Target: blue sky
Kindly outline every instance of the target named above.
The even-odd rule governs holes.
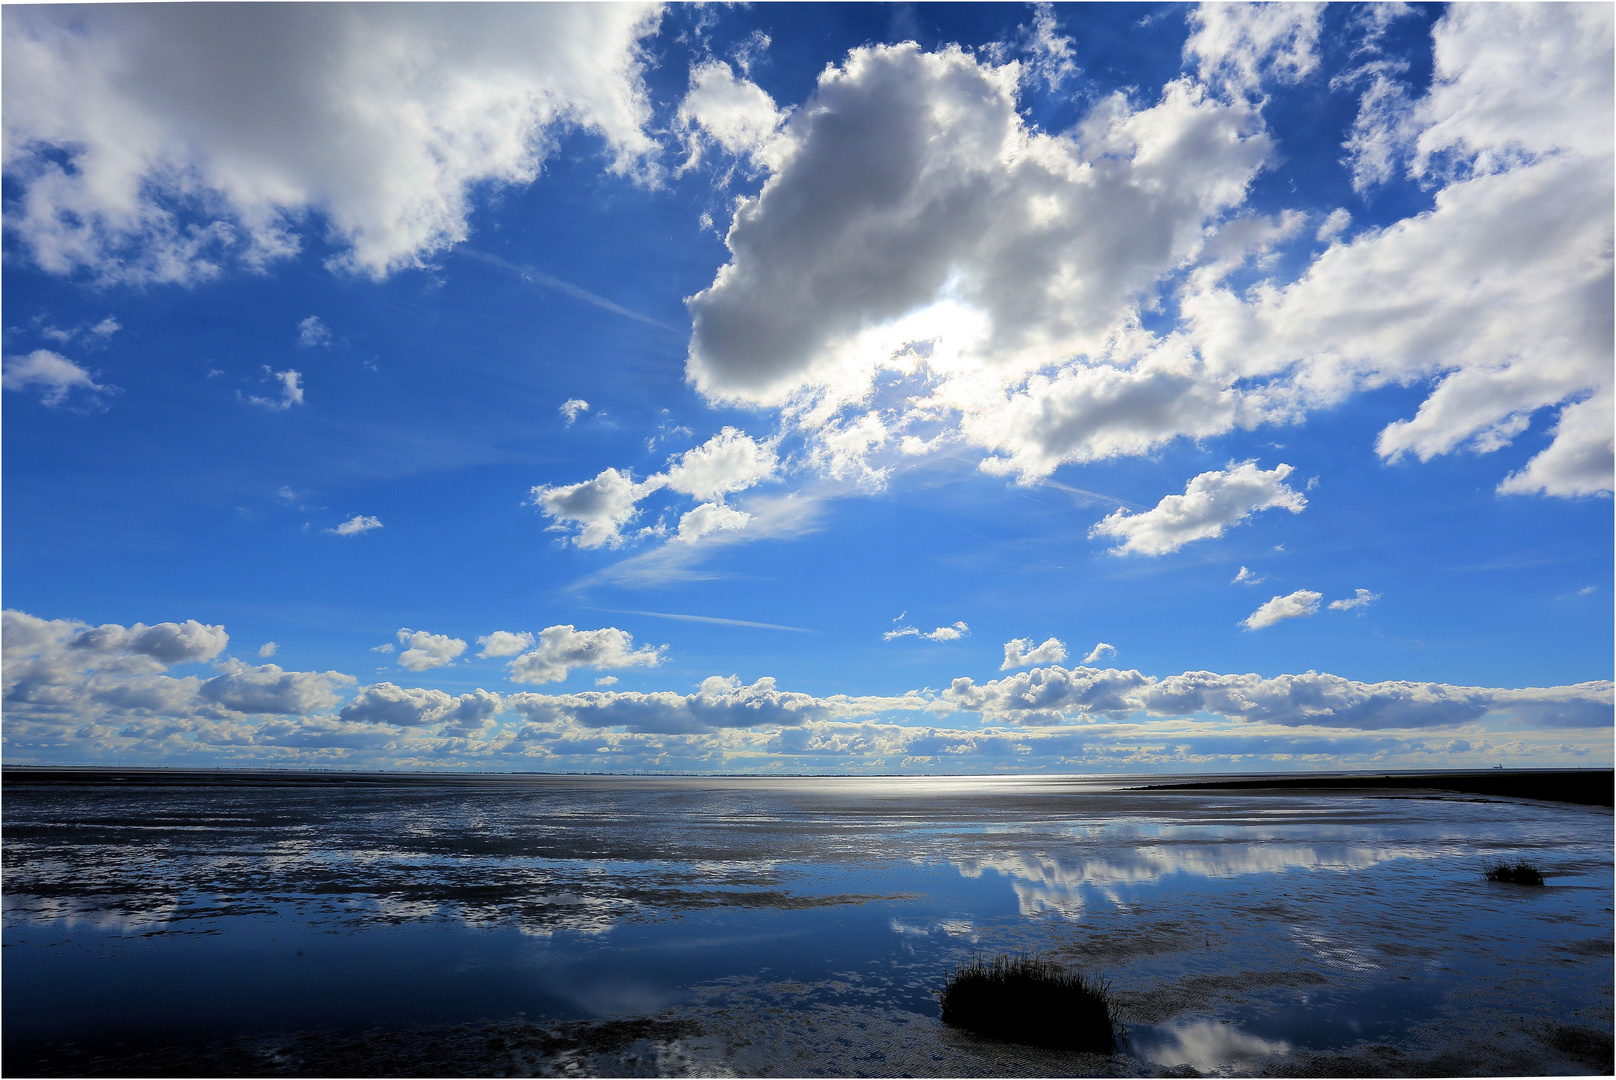
[[[6,761],[637,771],[1177,771],[1611,764],[1612,703],[1612,28],[1610,7],[800,5],[721,9],[616,5],[5,8],[4,452]]]

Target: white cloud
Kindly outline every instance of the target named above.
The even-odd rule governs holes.
[[[1043,80],[1051,91],[1058,89],[1065,80],[1078,72],[1073,40],[1069,37],[1060,34],[1054,6],[1046,0],[1040,0],[1034,7],[1033,25],[1024,38],[1029,56],[1028,65],[1033,75]]]
[[[258,652],[258,656],[266,659],[275,655],[278,649],[277,642],[269,641],[260,646]]]
[[[90,334],[103,338],[108,338],[122,328],[116,317],[108,316],[89,328]]]
[[[717,499],[727,494],[746,489],[773,477],[779,464],[773,444],[757,442],[747,434],[732,427],[726,427],[704,444],[671,459],[666,474],[668,487],[702,501]]]
[[[574,398],[566,400],[558,409],[568,427],[577,421],[578,416],[590,409],[589,403],[583,399]]]
[[[780,689],[773,679],[708,678],[696,692],[602,692],[500,695],[480,689],[459,695],[382,683],[362,688],[337,717],[328,714],[355,680],[339,672],[291,672],[226,658],[209,678],[169,676],[166,664],[212,660],[229,640],[223,629],[195,622],[94,626],[7,611],[2,632],[7,758],[197,760],[370,763],[508,761],[614,768],[769,769],[785,758],[867,768],[970,768],[1013,763],[1019,768],[1161,768],[1172,761],[1299,760],[1426,761],[1420,753],[1450,753],[1460,741],[1482,754],[1540,761],[1607,748],[1614,703],[1609,680],[1548,688],[1498,689],[1400,681],[1365,683],[1318,672],[1271,677],[1195,671],[1163,678],[1112,669],[1043,667],[983,683],[957,678],[945,692],[914,691],[894,697],[817,696]],[[949,731],[893,717],[969,713],[1001,726]],[[1353,733],[1465,728],[1465,738],[1426,747],[1406,734],[1366,740]],[[1534,740],[1531,731],[1549,732],[1553,746]],[[1574,733],[1605,729],[1592,743]],[[514,727],[499,718],[514,714],[527,718]],[[1505,730],[1517,734],[1507,745],[1494,737]],[[1286,735],[1283,728],[1311,728],[1311,734]]]
[[[1352,215],[1343,208],[1337,208],[1329,213],[1316,232],[1315,237],[1319,242],[1330,242],[1340,235],[1350,226]]]
[[[1135,113],[1121,97],[1105,100],[1078,137],[1050,136],[1027,129],[1016,109],[1018,65],[985,66],[955,48],[929,53],[903,44],[858,49],[821,75],[814,97],[782,128],[786,148],[759,195],[740,202],[727,241],[733,257],[711,286],[690,301],[694,325],[688,371],[700,391],[714,399],[780,404],[800,392],[822,392],[838,400],[860,401],[881,369],[912,371],[923,357],[912,346],[926,342],[925,363],[934,371],[974,374],[987,364],[1016,371],[1102,343],[1123,314],[1123,303],[1198,246],[1206,219],[1238,201],[1269,147],[1244,106],[1213,103],[1188,81],[1170,84],[1159,105]]]
[[[1354,598],[1332,601],[1328,606],[1328,610],[1349,610],[1365,608],[1379,599],[1381,595],[1362,588],[1356,588]]]
[[[1287,619],[1310,616],[1316,614],[1322,594],[1307,590],[1297,590],[1285,596],[1275,596],[1261,606],[1240,624],[1250,630],[1262,629]]]
[[[599,687],[607,687],[615,685],[620,681],[616,676],[607,675],[595,679],[594,684]]]
[[[621,530],[638,514],[637,501],[666,485],[666,479],[659,474],[641,483],[634,482],[631,472],[607,468],[592,480],[570,485],[542,485],[531,488],[530,501],[558,523],[550,528],[563,529],[573,525],[581,527],[569,540],[578,546],[587,548],[616,547],[624,541]]]
[[[8,9],[4,17],[5,161],[20,198],[6,224],[41,268],[56,274],[84,271],[104,281],[191,281],[212,276],[229,264],[260,265],[298,250],[297,229],[312,210],[340,248],[333,264],[375,277],[422,262],[467,236],[474,187],[534,181],[561,130],[578,127],[603,137],[615,173],[644,172],[654,144],[643,130],[651,110],[642,80],[641,40],[656,29],[660,9],[644,4],[502,6],[466,9],[425,6],[127,6]]]
[[[906,626],[884,633],[883,639],[889,641],[908,636],[914,636],[936,642],[956,640],[969,634],[969,628],[966,622],[958,621],[950,626],[941,626],[928,633],[913,627]]]
[[[1357,729],[1419,728],[1473,723],[1488,717],[1505,718],[1534,727],[1598,727],[1612,724],[1612,684],[1608,681],[1553,688],[1493,689],[1404,681],[1365,683],[1318,672],[1272,677],[1192,672],[1158,679],[1133,670],[1081,668],[1070,670],[1055,666],[1020,673],[979,685],[969,678],[957,678],[942,695],[944,701],[992,720],[1030,723],[1099,716],[1118,719],[1139,713],[1157,717],[1208,713],[1253,723]]]
[[[349,536],[361,534],[367,531],[384,527],[382,522],[377,517],[357,514],[333,528],[324,531],[341,536]]]
[[[1451,7],[1433,31],[1436,67],[1430,92],[1418,101],[1391,96],[1379,103],[1396,119],[1387,143],[1406,158],[1413,179],[1443,182],[1429,211],[1331,246],[1293,285],[1259,287],[1244,300],[1219,287],[1185,297],[1184,308],[1191,334],[1209,367],[1258,380],[1281,378],[1292,386],[1292,409],[1335,403],[1362,387],[1435,379],[1436,386],[1411,419],[1394,422],[1381,433],[1376,450],[1390,461],[1409,455],[1425,460],[1463,448],[1486,454],[1510,443],[1530,426],[1536,410],[1559,407],[1552,445],[1500,485],[1500,492],[1575,495],[1610,491],[1612,470],[1610,184],[1612,149],[1611,11],[1603,6],[1497,5]]]
[[[249,714],[304,714],[334,707],[339,700],[337,688],[354,680],[337,672],[288,672],[273,664],[252,666],[230,657],[216,664],[220,674],[202,682],[198,690],[199,696],[234,712]]]
[[[1100,642],[1080,661],[1083,666],[1090,666],[1100,661],[1106,657],[1114,657],[1117,651],[1111,644]]]
[[[318,316],[311,315],[301,321],[298,325],[299,329],[298,344],[303,347],[309,348],[327,345],[331,342],[331,333],[329,329]]]
[[[1134,553],[1154,556],[1174,552],[1188,542],[1221,536],[1228,527],[1261,510],[1280,507],[1299,514],[1306,506],[1306,498],[1282,482],[1294,469],[1283,463],[1268,471],[1258,469],[1254,462],[1248,461],[1221,471],[1208,471],[1197,476],[1187,483],[1184,495],[1166,495],[1154,509],[1133,515],[1121,508],[1091,528],[1089,536],[1110,536],[1124,541],[1111,551],[1116,554]]]
[[[726,240],[732,258],[690,305],[689,378],[712,401],[774,406],[807,436],[813,467],[879,487],[886,474],[870,457],[889,442],[911,455],[961,443],[984,450],[983,469],[1032,483],[1063,465],[1151,452],[1170,441],[1294,421],[1376,386],[1436,382],[1416,416],[1387,426],[1376,447],[1386,459],[1499,449],[1528,429],[1537,410],[1557,409],[1551,446],[1499,485],[1500,493],[1594,494],[1611,489],[1611,55],[1607,7],[1452,7],[1434,29],[1437,75],[1424,97],[1386,91],[1396,71],[1382,63],[1367,94],[1388,117],[1381,148],[1435,192],[1433,209],[1346,237],[1351,215],[1332,211],[1313,235],[1330,243],[1298,277],[1278,277],[1277,245],[1304,238],[1305,213],[1253,214],[1243,206],[1250,181],[1272,158],[1259,83],[1297,81],[1315,69],[1319,9],[1309,5],[1221,5],[1199,11],[1187,54],[1210,83],[1175,78],[1147,108],[1118,97],[1101,100],[1067,135],[1030,130],[1016,110],[1025,68],[910,45],[854,49],[780,129],[759,194],[739,200]],[[1144,330],[1144,314],[1162,292],[1177,293],[1179,322],[1164,332]],[[1358,19],[1366,51],[1389,17]],[[1230,272],[1252,260],[1261,278],[1229,283]],[[871,402],[901,381],[886,405]]]
[[[461,735],[482,729],[502,706],[498,694],[479,689],[456,697],[439,690],[401,687],[388,681],[365,687],[340,712],[341,719],[350,722],[387,725],[409,728],[440,724],[456,729]]]
[[[258,396],[249,396],[245,399],[251,403],[272,410],[283,411],[304,403],[304,392],[301,382],[301,373],[295,370],[275,372],[266,366],[265,370],[272,380],[281,383],[281,396],[277,398],[269,398]]]
[[[370,651],[383,654],[390,654],[396,651],[396,646],[391,643],[384,643],[380,645],[372,647]]]
[[[189,718],[304,713],[333,706],[339,689],[354,680],[339,672],[288,672],[272,664],[255,667],[229,657],[218,661],[212,678],[172,677],[166,673],[172,665],[201,663],[216,658],[230,640],[223,627],[196,622],[90,626],[71,620],[46,620],[8,609],[3,615],[4,693],[8,722],[22,717],[73,725],[125,717]]]
[[[1058,663],[1066,658],[1067,652],[1065,643],[1054,637],[1050,637],[1041,644],[1035,646],[1031,638],[1014,639],[1004,644],[1004,659],[1000,669],[1002,671],[1039,664]]]
[[[1231,580],[1231,584],[1247,584],[1254,585],[1266,580],[1265,576],[1257,574],[1242,565],[1239,570],[1236,576]]]
[[[514,656],[533,646],[535,639],[531,632],[518,632],[496,631],[489,635],[477,637],[477,642],[482,648],[478,655],[484,658]]]
[[[961,708],[981,714],[984,719],[1022,722],[1055,720],[1072,713],[1105,715],[1120,718],[1140,710],[1140,705],[1130,696],[1133,691],[1151,684],[1152,680],[1136,671],[1101,670],[1082,667],[1070,670],[1055,665],[1020,673],[979,685],[967,677],[955,678],[942,699]]]
[[[717,503],[703,503],[681,516],[676,537],[683,542],[694,542],[714,533],[743,530],[751,520],[751,514]]]
[[[397,633],[398,642],[404,647],[398,658],[398,666],[417,672],[448,665],[465,651],[467,644],[463,639],[402,628]]]
[[[652,493],[666,488],[701,500],[701,504],[681,516],[677,539],[691,543],[711,534],[744,529],[751,519],[751,514],[723,505],[724,496],[749,488],[776,475],[779,463],[773,442],[760,442],[734,427],[726,427],[702,445],[669,458],[669,469],[636,484],[630,472],[607,468],[593,480],[571,485],[540,485],[531,489],[531,502],[557,523],[550,528],[562,531],[579,528],[568,540],[581,547],[617,547],[626,540],[622,530],[640,513],[638,503]],[[661,525],[648,531],[660,533]]]
[[[730,155],[762,160],[767,157],[778,127],[784,118],[770,95],[746,78],[737,78],[728,63],[710,58],[691,67],[689,88],[676,113],[674,127],[683,134],[688,153],[685,169],[698,165],[705,146],[716,145]]]
[[[38,390],[45,405],[53,407],[61,405],[75,389],[91,396],[108,392],[115,392],[116,388],[97,384],[87,370],[51,350],[39,349],[25,355],[6,357],[0,383],[4,389],[15,391]]]
[[[537,647],[512,661],[510,665],[510,677],[514,682],[543,683],[561,681],[575,668],[616,669],[638,666],[653,667],[660,663],[666,646],[644,646],[636,650],[631,633],[613,627],[580,631],[570,624],[547,627],[539,633]]]
[[[507,696],[510,706],[537,720],[566,719],[590,729],[621,726],[635,732],[690,733],[768,725],[789,727],[832,716],[858,716],[891,710],[913,711],[927,708],[928,702],[916,695],[893,698],[816,697],[804,693],[778,690],[774,677],[764,677],[747,686],[737,676],[705,678],[696,693],[613,691],[591,691],[560,695],[520,693]]]
[[[1193,30],[1184,47],[1184,56],[1198,60],[1202,80],[1223,82],[1236,91],[1255,92],[1266,78],[1281,83],[1296,83],[1318,67],[1317,46],[1322,6],[1310,3],[1213,3],[1201,3],[1188,17]]]

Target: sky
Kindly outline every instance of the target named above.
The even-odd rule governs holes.
[[[442,5],[241,4],[4,7],[3,752],[6,763],[582,772],[1071,773],[1588,766],[1612,764],[1613,9],[1611,5]]]

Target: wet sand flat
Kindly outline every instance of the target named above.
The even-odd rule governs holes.
[[[1612,1072],[1612,813],[1607,807],[1415,788],[1154,788],[1191,777],[789,778],[496,777],[473,778],[94,773],[37,784],[8,771],[4,794],[4,1070],[11,1075],[1602,1075]],[[976,1039],[940,1025],[935,997],[949,969],[978,953],[1033,952],[1111,981],[1127,1031],[1124,1050],[1110,1058],[1057,1054]],[[1519,857],[1543,868],[1546,888],[1485,882],[1486,862]]]

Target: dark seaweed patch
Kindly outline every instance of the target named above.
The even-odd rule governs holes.
[[[988,961],[979,956],[950,974],[941,995],[942,1021],[981,1036],[1043,1048],[1110,1054],[1117,1048],[1117,1021],[1108,983],[1069,971],[1047,960],[1026,956],[1001,956]]]

